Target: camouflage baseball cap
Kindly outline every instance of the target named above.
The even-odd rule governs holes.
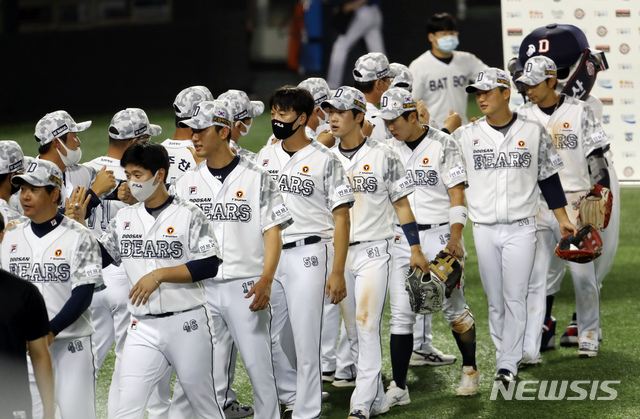
[[[238,121],[247,118],[254,118],[261,115],[264,111],[265,106],[263,102],[259,101],[251,101],[248,96],[244,91],[231,89],[220,95],[217,100],[226,102],[228,108],[232,113],[233,121]]]
[[[397,118],[407,111],[417,110],[417,103],[408,90],[400,88],[390,88],[381,96],[381,104],[379,116],[383,119],[388,120],[392,120]]]
[[[526,62],[524,68],[523,75],[514,81],[517,83],[522,83],[526,85],[533,86],[537,85],[543,81],[550,78],[557,77],[557,68],[553,60],[545,56],[540,55],[529,58]]]
[[[51,143],[55,138],[59,138],[68,133],[75,133],[84,131],[91,126],[92,121],[88,121],[77,123],[74,120],[66,111],[61,110],[49,113],[48,113],[37,122],[34,135],[41,146]]]
[[[20,146],[17,142],[10,140],[0,141],[0,174],[4,174],[13,173],[22,170],[24,167],[24,155]]]
[[[406,89],[410,91],[412,90],[413,82],[413,77],[408,67],[402,64],[398,63],[391,63],[390,66],[391,72],[395,74],[390,86],[392,88],[397,87]]]
[[[14,185],[18,186],[24,183],[39,187],[50,186],[61,188],[63,184],[63,178],[62,173],[58,166],[52,162],[40,159],[35,159],[28,167],[23,174],[14,176],[11,181]]]
[[[112,119],[108,130],[110,138],[121,140],[126,140],[135,138],[144,135],[156,136],[162,133],[162,129],[159,125],[150,124],[146,114],[141,108],[127,108],[116,113]]]
[[[195,105],[203,101],[211,101],[215,99],[208,88],[204,86],[192,86],[182,90],[176,97],[173,106],[176,116],[180,118],[187,118],[191,117]]]
[[[330,99],[323,101],[320,106],[323,108],[329,107],[333,107],[340,110],[349,110],[354,109],[366,113],[366,99],[363,93],[358,89],[348,86],[343,86],[338,88]]]
[[[475,83],[468,86],[465,89],[467,93],[473,93],[478,90],[484,91],[488,91],[501,86],[511,89],[510,79],[505,71],[497,68],[487,68],[478,73]]]
[[[226,101],[215,100],[213,101],[206,101],[202,102],[195,107],[192,118],[179,122],[179,126],[184,127],[189,127],[195,129],[205,129],[215,125],[232,128],[232,116]]]
[[[383,54],[378,52],[369,53],[360,57],[356,62],[353,72],[354,79],[359,82],[366,82],[373,81],[387,77],[393,78],[396,75],[391,71],[387,57]]]
[[[325,101],[331,97],[331,91],[327,82],[322,78],[313,77],[305,80],[300,83],[298,87],[306,90],[310,92],[314,99],[315,105],[319,106]]]

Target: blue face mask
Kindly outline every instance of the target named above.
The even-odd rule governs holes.
[[[437,40],[438,47],[442,53],[450,53],[456,49],[459,44],[458,36],[453,35],[447,35],[442,37]]]

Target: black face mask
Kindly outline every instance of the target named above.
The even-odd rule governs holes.
[[[271,119],[272,126],[272,130],[275,137],[280,140],[284,140],[290,137],[300,128],[301,124],[295,129],[292,128],[298,119],[297,117],[294,121],[288,123],[280,121],[276,119]]]

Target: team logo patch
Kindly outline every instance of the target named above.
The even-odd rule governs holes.
[[[430,164],[429,163],[429,160],[426,156],[423,160],[423,164],[426,165]]]
[[[130,230],[130,222],[126,221],[125,223],[124,221],[124,230]]]
[[[189,187],[189,194],[191,195],[193,195],[197,194],[197,188],[198,187],[193,186]]]
[[[16,244],[12,244],[10,249],[10,253],[17,253],[17,246]]]
[[[474,147],[479,145],[479,141],[478,139],[474,139],[473,141],[473,145]]]
[[[570,123],[568,122],[564,122],[563,124],[563,128],[567,129],[570,128]]]
[[[525,142],[523,140],[519,140],[521,141],[518,141],[518,145],[519,147],[523,147],[525,146]]]
[[[308,166],[303,166],[302,171],[304,173],[308,173],[309,171],[310,170]]]
[[[401,236],[397,235],[394,238],[394,244],[401,244]]]
[[[175,229],[174,228],[170,226],[170,227],[167,228],[167,234],[172,235],[175,231]]]
[[[236,197],[238,198],[242,198],[244,194],[242,193],[244,192],[240,190],[236,192]]]
[[[264,159],[262,163],[263,166],[267,166],[269,162],[269,159]]]
[[[60,249],[56,249],[54,253],[56,257],[60,257],[62,253],[62,250]]]
[[[370,170],[370,166],[369,164],[365,164],[363,167],[364,172],[365,171],[369,171]]]

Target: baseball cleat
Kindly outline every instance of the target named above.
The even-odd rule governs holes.
[[[543,329],[542,333],[541,346],[541,351],[554,349],[555,347],[556,318],[552,317],[549,323],[543,325],[542,329]]]
[[[478,370],[474,370],[473,366],[463,366],[462,371],[462,375],[459,387],[456,390],[456,396],[471,396],[477,394],[478,387],[480,380],[480,374]]]
[[[577,325],[576,314],[574,313],[571,323],[563,334],[560,340],[560,346],[567,347],[578,346],[578,329]]]
[[[397,387],[395,381],[391,381],[391,382],[387,389],[385,396],[388,403],[389,407],[400,406],[408,405],[411,401],[410,400],[408,388],[406,385],[404,389]]]
[[[427,350],[421,351],[413,351],[410,360],[410,366],[422,366],[426,365],[437,366],[447,365],[455,363],[457,359],[456,356],[452,355],[445,354],[433,346],[430,346]]]
[[[332,383],[333,386],[342,388],[343,387],[355,387],[356,385],[356,379],[354,378],[347,378],[343,379],[339,378],[335,378],[333,382]]]
[[[326,402],[330,397],[330,394],[327,392],[323,391],[322,394],[322,402]]]
[[[292,417],[293,409],[288,409],[290,408],[286,409],[285,409],[282,414],[282,419],[291,419]]]
[[[540,357],[534,360],[524,360],[520,363],[519,368],[520,369],[522,369],[528,367],[537,366],[541,364],[542,364],[542,360]]]
[[[335,377],[335,370],[333,371],[323,372],[322,375],[322,381],[324,382],[328,382],[330,383],[334,381]]]
[[[598,344],[596,344],[588,342],[582,342],[579,347],[578,354],[579,358],[587,358],[596,357],[598,353]]]
[[[374,417],[382,415],[388,412],[389,412],[390,408],[391,407],[387,406],[386,407],[378,411],[379,410],[373,409],[371,410],[370,417]]]
[[[348,419],[368,419],[367,415],[361,410],[354,410],[352,411],[351,411],[348,417]]]
[[[241,404],[237,401],[233,401],[231,404],[224,409],[225,418],[230,419],[237,419],[244,418],[250,416],[254,414],[254,409],[250,406]]]
[[[506,369],[499,369],[495,375],[494,380],[495,381],[500,381],[506,385],[507,385],[512,382],[515,381],[515,377],[513,373],[510,371]]]

